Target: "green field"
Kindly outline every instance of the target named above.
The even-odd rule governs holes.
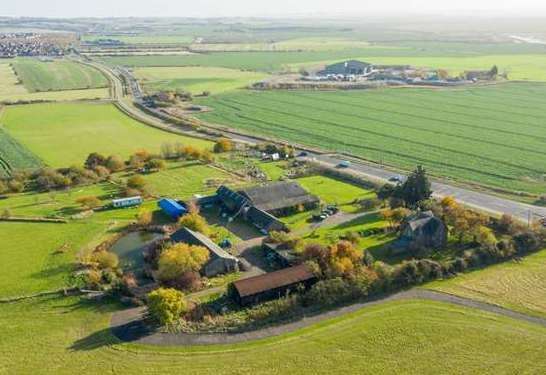
[[[260,73],[242,71],[234,69],[218,68],[196,67],[153,67],[151,68],[140,68],[135,70],[135,75],[142,83],[146,91],[153,92],[164,90],[182,90],[191,92],[193,94],[200,94],[205,91],[215,94],[246,87],[255,82],[265,79],[268,75]]]
[[[91,42],[103,39],[111,39],[119,41],[125,44],[188,44],[193,41],[193,37],[184,35],[117,35],[114,34],[110,35],[85,35],[81,40]]]
[[[151,193],[158,196],[166,196],[184,200],[191,199],[195,194],[204,195],[212,194],[220,184],[228,184],[239,183],[238,179],[221,170],[194,162],[184,162],[180,163],[169,163],[166,169],[162,171],[144,176],[148,184]]]
[[[0,102],[9,101],[13,102],[21,100],[30,101],[40,100],[57,101],[79,100],[86,99],[101,99],[109,97],[109,90],[106,88],[89,89],[56,91],[34,92],[29,92],[16,76],[10,64],[0,62]]]
[[[145,347],[117,343],[107,329],[112,306],[81,302],[74,298],[59,299],[38,299],[17,303],[0,305],[0,328],[3,334],[0,346],[3,360],[0,364],[0,371],[8,373],[122,373],[129,374],[181,372],[195,374],[239,374],[243,373],[272,374],[393,373],[476,373],[503,374],[528,372],[543,373],[546,369],[543,349],[546,344],[546,328],[482,312],[454,306],[423,301],[395,302],[368,308],[279,337],[241,344],[204,347]]]
[[[144,125],[126,116],[111,104],[69,103],[58,103],[54,104],[38,104],[27,106],[15,106],[6,108],[0,118],[0,122],[4,124],[6,130],[19,142],[39,157],[47,164],[54,167],[64,167],[76,164],[81,165],[89,153],[96,152],[107,154],[117,154],[124,157],[140,149],[147,149],[151,152],[159,152],[161,145],[166,142],[188,144],[203,148],[212,146],[210,142],[171,134]]]
[[[212,107],[214,111],[200,115],[201,119],[213,123],[231,126],[252,133],[256,133],[335,151],[349,152],[373,161],[409,170],[420,164],[436,175],[516,191],[526,191],[539,194],[546,190],[546,154],[542,151],[546,145],[546,104],[542,99],[546,94],[546,83],[510,83],[487,87],[460,89],[394,89],[342,92],[295,92],[279,91],[257,92],[236,92],[198,100],[199,103]]]
[[[18,77],[29,92],[34,92],[55,91],[85,89],[103,88],[108,86],[107,79],[98,71],[88,66],[65,60],[42,61],[30,58],[18,58],[12,63],[15,71]]]
[[[41,166],[42,164],[41,160],[34,154],[24,147],[6,132],[0,124],[0,177],[12,175],[11,174],[13,170],[20,169],[30,170]]]
[[[520,262],[515,261],[493,266],[486,269],[468,273],[449,280],[435,282],[430,284],[426,287],[444,292],[503,306],[529,314],[546,317],[546,249],[538,253],[525,257]]]

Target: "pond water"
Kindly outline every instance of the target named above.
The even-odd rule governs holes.
[[[118,255],[121,267],[125,270],[134,272],[137,277],[142,276],[142,268],[144,261],[142,252],[147,245],[154,240],[163,236],[162,234],[146,232],[131,232],[118,240],[112,247],[111,251]]]

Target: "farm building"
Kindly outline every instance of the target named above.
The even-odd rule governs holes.
[[[134,197],[123,198],[119,199],[114,199],[112,202],[112,206],[115,208],[124,208],[137,206],[142,205],[143,201],[142,197],[138,196],[134,196]]]
[[[233,282],[229,287],[230,296],[240,305],[245,306],[281,297],[301,286],[307,288],[313,284],[316,280],[316,276],[310,271],[306,265],[303,264],[298,266],[287,268],[277,271]]]
[[[158,203],[158,205],[162,211],[168,216],[176,220],[187,213],[187,209],[183,205],[172,199],[167,198],[161,199]]]
[[[363,75],[367,75],[371,73],[374,69],[373,65],[368,63],[355,60],[349,60],[347,61],[338,63],[326,66],[324,70],[318,72],[317,75],[320,76],[340,76]]]
[[[221,274],[239,271],[237,258],[231,255],[221,248],[206,236],[198,232],[193,231],[187,228],[183,228],[172,234],[170,238],[173,242],[180,243],[185,243],[196,246],[201,246],[209,250],[210,257],[208,262],[204,266],[201,272],[207,277],[211,277]]]
[[[243,211],[244,218],[248,221],[255,225],[259,229],[267,232],[276,231],[287,231],[288,229],[284,223],[274,216],[265,211],[259,209],[254,206],[251,206]]]
[[[430,211],[420,212],[407,218],[402,226],[400,238],[395,242],[395,248],[400,252],[409,249],[429,248],[440,249],[445,247],[447,243],[448,231],[446,226],[442,220],[438,218]]]
[[[293,249],[288,248],[281,244],[264,242],[262,245],[263,248],[268,257],[276,262],[282,267],[288,267],[294,265],[298,259],[297,255]]]
[[[252,203],[253,206],[270,214],[279,216],[289,214],[301,208],[306,209],[314,209],[319,205],[320,201],[318,197],[310,194],[296,182],[277,182],[261,186],[257,186],[243,190],[239,192],[242,196]]]

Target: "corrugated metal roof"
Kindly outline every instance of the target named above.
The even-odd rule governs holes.
[[[208,237],[198,232],[193,231],[185,227],[184,227],[171,235],[171,240],[178,242],[189,243],[187,244],[202,246],[206,248],[211,252],[214,257],[225,259],[236,259],[236,258],[221,248]]]
[[[296,206],[300,204],[307,204],[314,203],[319,201],[318,197],[310,194],[296,182],[277,182],[261,186],[257,186],[242,190],[241,193],[245,196],[258,208],[265,211],[271,211]]]
[[[306,281],[315,278],[315,276],[308,268],[305,264],[295,266],[277,271],[233,282],[233,285],[238,292],[240,297],[245,297],[261,293],[266,291],[275,289]]]

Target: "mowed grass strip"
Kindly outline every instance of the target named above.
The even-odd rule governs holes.
[[[103,88],[108,86],[107,79],[96,69],[71,61],[55,59],[55,60],[42,61],[34,58],[19,58],[13,61],[13,67],[18,77],[23,83],[26,89],[31,92],[56,91],[82,89]]]
[[[108,325],[113,306],[81,302],[74,298],[58,299],[36,299],[17,303],[0,305],[0,328],[3,334],[0,349],[4,359],[0,367],[11,373],[40,373],[71,374],[77,372],[93,373],[112,372],[128,374],[181,372],[195,374],[274,374],[393,373],[474,373],[487,374],[532,372],[543,373],[546,369],[543,347],[546,343],[546,331],[543,327],[457,306],[424,301],[402,301],[371,307],[288,334],[264,340],[231,345],[163,347],[145,347],[129,344],[121,344],[109,334]]]
[[[207,91],[211,94],[216,94],[249,86],[252,83],[264,79],[268,76],[262,73],[243,71],[235,69],[208,67],[151,67],[135,69],[135,75],[144,85],[145,89],[150,92],[166,90],[183,90],[191,92],[193,94],[200,94]]]
[[[520,84],[512,83],[493,87],[433,90],[425,89],[395,89],[343,92],[233,92],[199,101],[215,109],[199,117],[213,123],[229,125],[240,129],[335,151],[349,152],[368,159],[406,169],[422,164],[431,172],[437,175],[516,191],[526,191],[539,194],[546,189],[546,154],[540,151],[546,147],[546,103],[541,103],[539,98],[546,93],[546,85],[537,83]]]
[[[546,317],[546,249],[538,253],[528,256],[517,262],[513,261],[489,267],[485,269],[464,274],[448,280],[435,282],[427,285],[427,288],[499,305],[529,314]]]
[[[72,165],[81,165],[90,152],[97,152],[105,154],[117,154],[125,158],[139,149],[146,149],[152,152],[159,152],[161,145],[166,142],[191,145],[201,148],[211,148],[212,143],[202,140],[172,134],[149,127],[128,117],[111,104],[75,103],[50,103],[21,106],[12,106],[5,109],[0,119],[9,133],[20,143],[25,146],[51,167],[64,167]]]
[[[31,170],[40,167],[42,164],[41,160],[35,155],[23,146],[12,137],[0,125],[0,176],[10,176],[14,170]]]

